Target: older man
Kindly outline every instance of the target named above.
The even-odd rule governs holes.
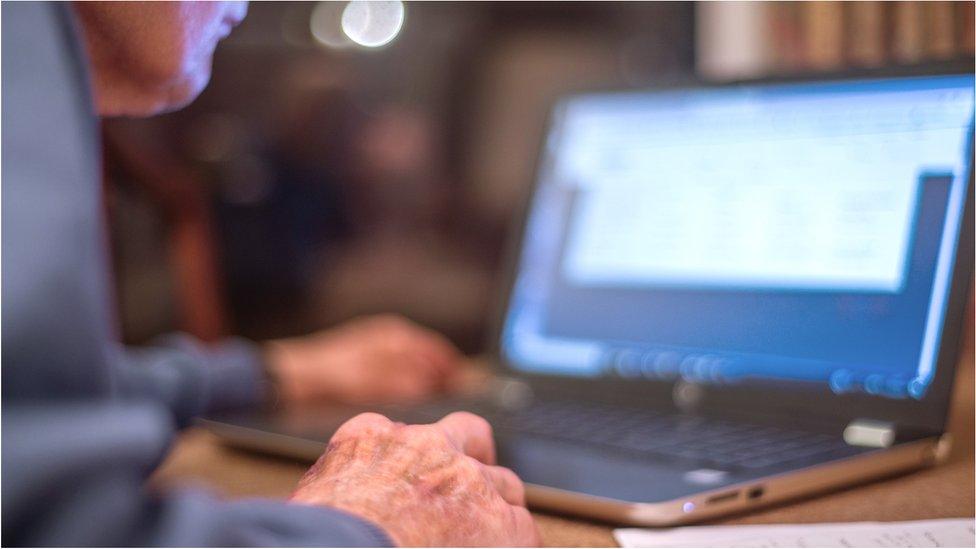
[[[272,380],[284,398],[295,400],[323,397],[355,399],[425,395],[446,384],[458,353],[440,337],[398,319],[372,319],[316,336],[273,342],[262,350],[239,340],[205,352],[187,339],[172,340],[167,347],[131,352],[114,343],[103,242],[96,115],[148,115],[186,105],[207,85],[214,46],[246,15],[246,4],[210,2],[166,3],[96,3],[4,3],[2,7],[2,204],[3,360],[2,468],[3,536],[6,545],[530,545],[539,542],[518,477],[495,464],[490,426],[471,414],[453,414],[432,425],[401,426],[373,413],[360,416],[344,425],[288,501],[253,500],[223,503],[202,492],[150,493],[142,482],[164,455],[177,427],[198,414],[224,406],[257,403]]]

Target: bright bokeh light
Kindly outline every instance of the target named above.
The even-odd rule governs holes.
[[[344,2],[323,1],[317,3],[313,10],[309,21],[311,33],[315,40],[325,46],[332,48],[345,48],[353,44],[343,31],[340,23],[344,9],[348,5]]]
[[[342,13],[341,22],[341,29],[349,39],[362,46],[373,48],[382,46],[392,41],[398,34],[403,25],[405,12],[403,2],[396,0],[353,0],[347,4]]]

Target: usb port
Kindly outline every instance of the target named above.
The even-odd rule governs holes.
[[[739,494],[739,490],[735,490],[737,491],[726,492],[715,495],[707,498],[706,503],[710,505],[733,500],[737,498]]]

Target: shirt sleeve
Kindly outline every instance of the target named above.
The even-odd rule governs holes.
[[[150,400],[161,404],[170,411],[178,426],[184,426],[195,417],[224,409],[257,405],[270,393],[270,383],[266,382],[261,354],[255,344],[240,338],[226,339],[215,345],[204,345],[190,336],[182,334],[173,334],[157,339],[151,347],[120,347],[115,359],[117,389],[122,400]]]
[[[183,491],[164,494],[153,493],[144,488],[144,477],[156,466],[174,434],[172,416],[165,407],[147,404],[50,403],[42,405],[4,405],[2,417],[2,528],[5,545],[18,546],[351,546],[391,546],[391,541],[384,531],[370,522],[338,510],[260,499],[223,502],[202,491]]]

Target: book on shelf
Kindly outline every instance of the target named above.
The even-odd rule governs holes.
[[[852,2],[813,1],[809,2],[701,2],[697,4],[695,21],[696,67],[701,75],[714,79],[732,79],[805,71],[829,71],[850,67],[875,67],[892,64],[912,64],[974,55],[974,12],[973,1],[892,2],[871,0]]]
[[[818,1],[802,3],[804,24],[802,28],[804,52],[803,61],[803,68],[815,70],[835,70],[844,66],[844,4],[840,2]]]
[[[865,1],[845,2],[843,5],[845,9],[845,21],[846,59],[847,63],[853,66],[874,67],[884,64],[885,60],[885,27],[884,4],[880,1]]]

